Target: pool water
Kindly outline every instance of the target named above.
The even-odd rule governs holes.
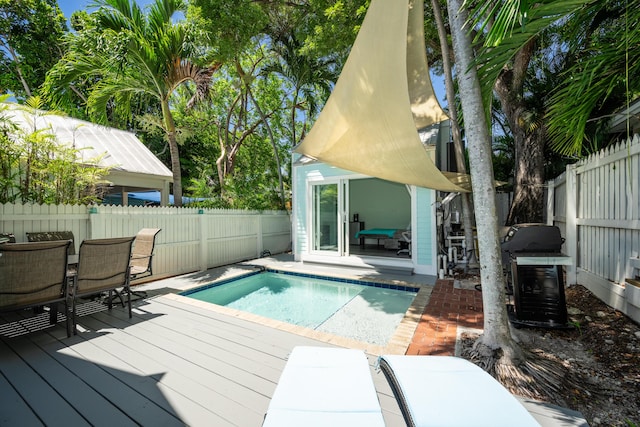
[[[271,272],[263,272],[220,283],[213,283],[198,289],[182,293],[188,297],[224,306],[281,321],[378,345],[385,345],[392,336],[416,295],[418,289],[386,285],[372,282],[354,281],[338,281],[312,276]]]

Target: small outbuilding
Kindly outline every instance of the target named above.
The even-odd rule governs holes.
[[[66,144],[79,150],[81,156],[79,160],[101,158],[98,166],[110,168],[109,173],[105,178],[110,184],[109,193],[122,195],[122,204],[126,205],[128,200],[127,193],[141,191],[158,191],[160,195],[160,205],[169,205],[169,196],[172,173],[133,133],[69,117],[49,113],[45,111],[28,109],[16,104],[10,104],[6,114],[12,121],[26,131],[50,129],[59,144]]]

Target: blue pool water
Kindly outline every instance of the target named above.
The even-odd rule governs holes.
[[[196,299],[228,307],[285,322],[379,345],[385,345],[391,337],[417,293],[417,288],[390,285],[360,281],[337,281],[319,277],[298,274],[271,272],[263,272],[228,281],[213,283],[200,288],[182,293],[183,295]]]

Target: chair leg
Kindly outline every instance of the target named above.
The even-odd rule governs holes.
[[[55,324],[57,323],[58,303],[53,303],[49,305],[49,318],[50,324]]]
[[[127,286],[127,298],[128,310],[129,318],[132,318],[132,314],[131,295],[132,293],[130,289],[130,285],[128,283]]]
[[[68,339],[72,334],[72,325],[71,318],[70,305],[70,299],[68,296],[65,300],[65,314],[67,335]]]
[[[123,299],[124,288],[122,292],[117,290],[118,289],[114,289],[109,291],[109,294],[106,301],[110,310],[112,307],[113,299],[114,301],[117,297],[120,301],[120,305],[121,304],[123,308],[125,307],[124,298]],[[113,292],[114,294],[111,293]]]
[[[71,302],[72,306],[71,309],[72,325],[73,335],[77,335],[76,316],[76,300],[75,295],[74,295]]]

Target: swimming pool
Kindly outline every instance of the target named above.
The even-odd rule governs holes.
[[[418,288],[413,287],[347,279],[332,279],[320,276],[270,270],[210,284],[181,293],[181,295],[251,313],[288,323],[378,345],[386,345],[418,292]]]

